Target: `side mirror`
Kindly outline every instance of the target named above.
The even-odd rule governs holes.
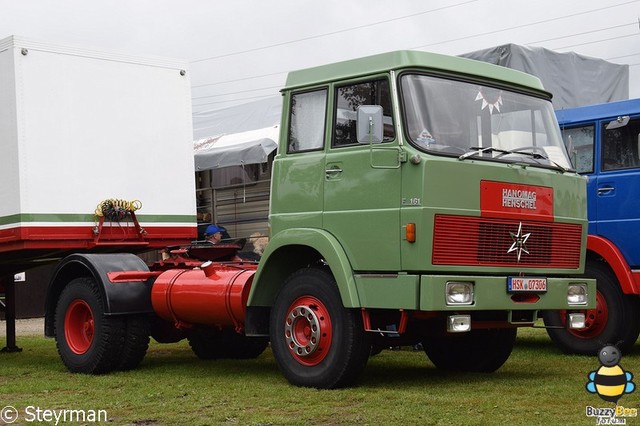
[[[575,149],[572,138],[572,135],[568,135],[566,145],[565,144],[566,149],[571,161],[574,166],[577,164],[577,152]]]
[[[631,118],[628,116],[620,116],[615,120],[613,120],[608,123],[605,127],[606,130],[610,130],[626,126]]]
[[[381,143],[383,140],[383,110],[381,106],[377,105],[360,105],[357,109],[357,139],[359,143]]]

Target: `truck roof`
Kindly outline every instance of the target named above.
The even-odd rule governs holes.
[[[599,119],[611,118],[623,115],[640,114],[640,99],[634,99],[605,103],[566,109],[556,110],[557,119],[560,124],[564,124],[583,121]]]
[[[545,91],[540,79],[532,75],[508,68],[470,59],[420,51],[403,50],[384,53],[290,72],[284,90],[319,84],[395,70],[415,68],[476,77],[510,84],[535,91],[550,98],[551,94]]]

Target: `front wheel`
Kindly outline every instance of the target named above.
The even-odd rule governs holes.
[[[603,264],[589,262],[585,269],[585,276],[596,279],[597,284],[596,303],[596,309],[584,311],[586,320],[585,327],[581,329],[566,329],[566,311],[547,311],[543,313],[544,324],[548,327],[547,332],[554,344],[565,353],[571,354],[594,355],[606,344],[614,344],[623,352],[630,350],[635,343],[640,333],[640,304],[636,296],[625,295],[613,273]]]
[[[109,317],[105,316],[104,302],[97,284],[92,278],[84,277],[74,279],[64,288],[57,302],[55,317],[56,341],[58,352],[64,364],[71,372],[99,374],[109,372],[119,367],[121,353],[125,337],[125,321],[121,318]]]
[[[444,336],[426,337],[422,341],[425,353],[437,368],[454,371],[475,372],[493,372],[502,366],[509,357],[514,346],[517,333],[517,328],[504,328],[502,329],[480,329],[458,334],[449,334]]]
[[[287,280],[277,297],[271,313],[270,324],[270,337],[274,356],[283,375],[294,385],[327,389],[342,387],[352,384],[365,367],[371,347],[370,338],[364,330],[360,311],[344,309],[336,283],[332,276],[323,270],[307,268],[292,274]]]

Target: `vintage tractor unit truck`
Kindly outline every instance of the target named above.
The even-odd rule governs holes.
[[[634,346],[640,331],[640,229],[640,99],[622,101],[560,110],[556,112],[565,144],[578,172],[588,178],[587,188],[589,229],[585,275],[597,279],[596,309],[586,311],[586,326],[580,329],[548,328],[551,339],[563,350],[568,353],[595,354],[604,343],[615,343],[622,351],[628,351]],[[560,311],[545,313],[545,323],[552,326],[563,325],[564,319]]]
[[[533,326],[542,310],[561,311],[567,328],[584,327],[584,310],[595,307],[595,280],[582,277],[587,233],[585,179],[572,171],[547,92],[536,77],[484,63],[422,52],[399,51],[291,72],[282,91],[283,110],[278,153],[273,164],[270,214],[271,238],[259,263],[242,259],[239,239],[215,245],[202,241],[166,247],[162,259],[149,263],[132,253],[74,253],[59,262],[49,287],[44,333],[55,338],[61,359],[71,372],[98,373],[135,368],[143,359],[151,336],[160,343],[187,339],[198,358],[255,358],[270,345],[281,372],[294,385],[333,389],[354,383],[372,353],[385,347],[421,343],[429,359],[440,369],[491,372],[503,365],[512,351],[518,326]],[[132,217],[131,205],[125,204],[105,215],[104,226],[115,227]],[[165,199],[162,181],[157,182],[157,199]],[[172,174],[169,167],[161,172],[169,180]]]

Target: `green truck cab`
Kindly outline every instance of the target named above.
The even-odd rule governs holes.
[[[293,384],[329,388],[350,384],[364,367],[370,354],[389,346],[421,343],[429,359],[440,369],[494,372],[508,359],[514,344],[517,327],[534,325],[542,310],[560,310],[570,328],[584,327],[584,310],[595,307],[595,280],[577,277],[584,271],[586,235],[586,180],[573,171],[563,144],[550,99],[537,78],[517,71],[465,59],[412,51],[398,51],[291,72],[282,93],[284,99],[279,149],[273,165],[270,214],[271,238],[257,270],[247,304],[246,335],[270,336],[273,352],[282,372]]]

